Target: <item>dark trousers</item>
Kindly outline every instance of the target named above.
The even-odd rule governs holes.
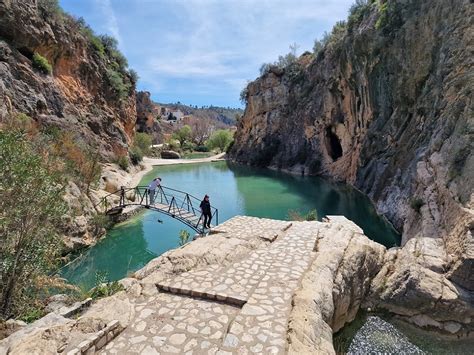
[[[204,218],[204,224],[203,222],[204,227],[210,227],[210,225],[212,217],[211,213],[205,213],[203,214]]]

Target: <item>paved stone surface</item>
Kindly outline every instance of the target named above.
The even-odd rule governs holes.
[[[189,272],[158,282],[157,287],[161,292],[151,297],[143,298],[143,303],[136,303],[134,311],[135,316],[125,331],[103,349],[100,353],[107,354],[136,353],[155,354],[185,353],[190,354],[263,353],[274,354],[285,353],[288,317],[291,310],[291,299],[304,273],[314,258],[314,248],[320,224],[316,222],[299,222],[292,225],[286,222],[268,224],[265,219],[245,219],[245,221],[234,219],[217,228],[218,233],[230,233],[233,229],[232,222],[248,228],[246,232],[274,242],[265,247],[257,250],[249,254],[244,258],[224,267],[213,265]]]

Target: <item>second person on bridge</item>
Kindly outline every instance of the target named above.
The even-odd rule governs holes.
[[[201,211],[204,217],[203,227],[206,228],[211,228],[211,225],[210,225],[212,217],[211,210],[211,206],[209,200],[209,196],[207,195],[206,194],[200,205]]]

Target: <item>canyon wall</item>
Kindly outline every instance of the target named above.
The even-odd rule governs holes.
[[[109,81],[108,72],[111,63],[109,59],[95,50],[79,22],[59,9],[51,9],[43,6],[43,2],[34,0],[22,1],[1,0],[0,5],[0,116],[3,118],[13,112],[20,112],[28,115],[42,127],[49,126],[76,133],[77,138],[98,146],[102,155],[109,158],[116,154],[127,153],[127,144],[133,139],[136,117],[135,91],[132,85],[126,98],[119,98]],[[35,52],[46,58],[53,68],[50,76],[33,68],[32,61]]]
[[[238,162],[312,175],[325,175],[351,184],[363,191],[373,200],[378,211],[387,217],[403,235],[402,244],[414,237],[443,237],[450,254],[461,256],[472,250],[474,160],[473,149],[474,121],[472,95],[474,83],[473,72],[474,4],[469,0],[426,1],[394,0],[369,3],[354,10],[347,24],[337,26],[326,40],[323,48],[316,53],[306,53],[285,68],[269,65],[261,77],[250,83],[242,95],[247,103],[244,116],[239,122],[231,157]]]
[[[9,122],[27,119],[33,123],[36,137],[48,137],[59,150],[68,150],[70,159],[76,157],[83,151],[88,155],[98,155],[101,163],[113,161],[118,157],[128,156],[128,146],[133,140],[137,115],[134,80],[122,55],[111,45],[110,53],[106,52],[102,42],[83,21],[64,13],[54,1],[30,0],[0,0],[0,129]],[[76,249],[81,246],[91,244],[104,230],[94,225],[93,218],[97,213],[93,206],[98,202],[99,191],[88,191],[81,177],[74,178],[68,175],[68,183],[64,197],[70,208],[64,219],[64,238],[67,249]],[[38,54],[52,66],[50,70],[44,65],[38,68]],[[63,164],[71,164],[72,171],[78,163],[78,159],[71,159]],[[102,177],[101,184],[107,184],[106,177]]]

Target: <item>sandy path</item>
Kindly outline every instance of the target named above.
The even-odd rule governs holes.
[[[129,186],[134,186],[138,185],[143,176],[152,170],[154,166],[169,165],[184,164],[201,163],[219,161],[224,160],[225,153],[221,153],[207,158],[189,159],[168,159],[154,158],[144,157],[144,158],[141,164],[144,168],[140,171],[133,175],[132,179],[129,184]]]

